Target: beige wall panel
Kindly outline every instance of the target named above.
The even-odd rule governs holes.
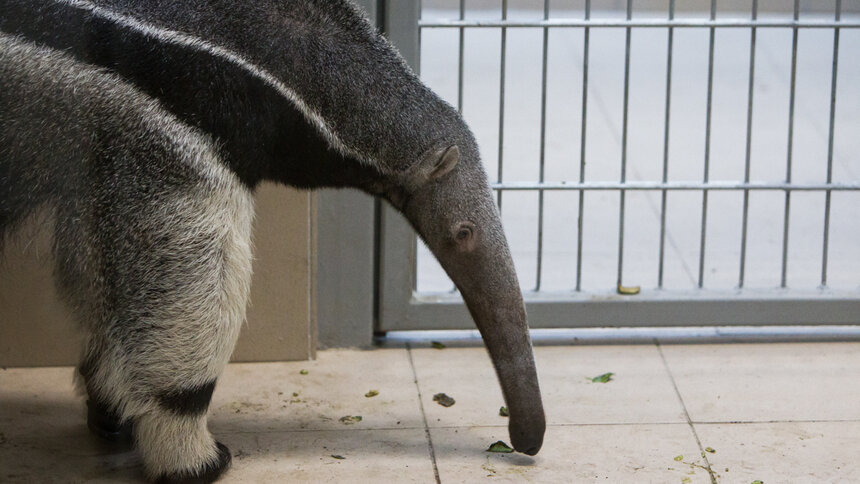
[[[258,191],[256,205],[254,275],[247,323],[243,328],[234,357],[235,361],[266,361],[308,359],[312,357],[315,346],[315,300],[312,255],[314,246],[315,195],[264,184]],[[13,237],[0,257],[0,366],[39,366],[70,365],[76,362],[81,338],[65,306],[58,300],[51,277],[50,226],[43,221],[30,221]]]
[[[312,357],[315,346],[315,315],[313,299],[314,275],[312,262],[314,206],[315,193],[286,189],[280,186],[264,184],[257,190],[254,241],[255,249],[254,272],[247,323],[243,328],[239,343],[233,357],[234,361],[269,361],[307,359]]]
[[[82,339],[66,307],[57,297],[52,280],[51,229],[44,216],[27,222],[7,244],[3,254],[0,258],[0,366],[46,366],[75,364]]]

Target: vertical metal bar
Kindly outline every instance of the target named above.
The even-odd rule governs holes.
[[[665,111],[664,122],[664,140],[662,182],[666,183],[668,179],[669,136],[670,128],[671,91],[672,77],[673,43],[674,31],[673,27],[668,27],[667,53],[666,76]],[[663,288],[665,252],[666,219],[667,205],[667,192],[665,189],[661,191],[661,203],[660,236],[658,270],[658,288]],[[674,19],[675,7],[675,0],[670,0],[668,18],[670,21]]]
[[[750,179],[752,125],[753,115],[754,84],[755,76],[756,28],[754,25],[751,29],[749,64],[749,75],[746,135],[744,179],[744,183],[748,183]],[[749,198],[749,189],[743,189],[743,203],[742,226],[739,279],[738,287],[742,288],[744,284],[748,226]],[[753,0],[751,18],[753,22],[757,19],[758,5],[758,0]]]
[[[710,147],[712,108],[713,76],[715,28],[710,26],[708,71],[707,92],[704,167],[703,183],[707,183],[709,179]],[[708,191],[703,189],[702,200],[702,209],[699,262],[698,283],[699,288],[703,287],[707,221]],[[715,20],[716,12],[716,0],[711,0],[710,7],[710,20]]]
[[[545,146],[547,95],[547,70],[548,48],[548,27],[543,27],[542,52],[541,97],[541,113],[540,130],[539,181],[542,183],[545,177]],[[539,199],[537,255],[535,291],[539,291],[541,286],[542,259],[544,208],[544,190],[538,191]],[[544,8],[543,17],[546,21],[549,17],[549,12],[550,4],[549,0],[544,0]]]
[[[413,292],[418,292],[418,280],[419,276],[418,271],[418,267],[417,246],[418,242],[417,237],[413,237],[411,264],[412,276],[412,288]],[[416,75],[420,76],[421,56],[421,36],[422,30],[419,26],[417,29],[417,37],[416,58],[413,63],[416,71]],[[418,0],[418,21],[420,21],[423,15],[423,0]],[[460,82],[462,85],[462,80]]]
[[[832,182],[833,148],[834,142],[834,128],[836,101],[838,56],[839,54],[839,27],[834,27],[834,38],[830,106],[828,145],[827,171],[826,180],[828,184]],[[827,189],[825,197],[825,207],[822,262],[821,285],[823,287],[827,285],[827,272],[829,241],[830,218],[831,196],[831,190]],[[841,0],[836,0],[835,13],[835,20],[839,21],[841,17]]]
[[[585,181],[587,118],[587,104],[589,60],[589,49],[590,29],[587,25],[584,30],[583,65],[582,97],[581,118],[581,138],[579,182],[581,183]],[[584,203],[584,190],[580,190],[578,204],[578,217],[577,222],[578,226],[577,241],[576,291],[581,291],[582,264],[583,229]],[[586,0],[584,17],[587,22],[590,18],[591,8],[591,0]]]
[[[624,82],[623,107],[622,146],[620,183],[626,183],[627,151],[628,125],[629,88],[630,66],[631,27],[626,27],[625,50],[625,61]],[[617,285],[622,286],[623,264],[624,236],[626,191],[622,188],[619,193],[619,232],[617,274]],[[626,16],[627,20],[631,20],[632,16],[632,0],[627,0]]]
[[[797,50],[798,44],[798,28],[793,26],[792,46],[791,73],[790,86],[788,138],[786,166],[786,184],[790,184],[792,180],[793,142],[794,118],[796,83]],[[791,189],[785,191],[784,222],[782,256],[781,279],[781,288],[787,287],[787,271],[790,213]],[[793,18],[796,23],[799,19],[799,0],[794,0],[794,7]]]
[[[418,59],[414,67],[415,72],[420,78],[420,68],[421,60],[422,33],[422,29],[420,26],[417,29],[417,43]],[[423,0],[418,0],[417,4],[418,12],[418,19],[419,25],[423,17]],[[380,4],[384,3],[384,0],[379,0]]]
[[[505,94],[506,68],[506,57],[507,31],[506,27],[501,27],[500,77],[500,91],[499,114],[498,164],[498,175],[497,179],[500,184],[503,180],[503,157],[504,135]],[[507,20],[508,0],[502,0],[502,11],[501,16],[503,20]],[[500,213],[502,208],[502,198],[503,190],[497,190],[497,202]]]
[[[463,105],[464,68],[464,34],[465,30],[464,27],[460,27],[459,32],[458,68],[458,94],[457,107],[459,112],[462,113]],[[465,15],[465,0],[459,0],[459,19],[464,21]]]
[[[417,238],[413,236],[411,244],[411,284],[413,293],[418,293],[418,281],[419,277],[418,270],[418,252],[417,245],[420,243]],[[413,64],[415,69],[416,75],[420,77],[421,56],[421,36],[422,30],[419,26],[417,29],[417,44],[415,49],[417,54]],[[418,5],[418,20],[420,23],[423,13],[423,7],[422,0],[419,0]],[[378,200],[376,204],[380,204]]]

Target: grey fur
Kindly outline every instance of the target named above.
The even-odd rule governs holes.
[[[206,415],[180,416],[159,404],[159,395],[207,383],[218,377],[227,362],[241,326],[250,282],[252,198],[250,193],[220,161],[217,149],[207,137],[178,122],[153,101],[110,73],[80,64],[61,54],[0,34],[0,184],[4,189],[2,204],[8,220],[19,220],[42,205],[53,211],[57,285],[88,333],[83,355],[86,393],[111,407],[122,419],[134,419],[136,440],[152,478],[181,469],[203,468],[217,457],[216,444],[206,428]]]
[[[430,148],[446,147],[463,137],[471,138],[458,114],[422,84],[385,39],[377,34],[359,9],[349,0],[305,0],[299,1],[257,0],[243,3],[240,9],[233,0],[187,0],[181,3],[160,2],[156,3],[127,0],[94,0],[93,4],[137,21],[172,32],[181,32],[231,53],[286,85],[326,126],[346,152],[386,170],[401,170],[425,156]]]
[[[176,413],[163,405],[165,395],[184,395],[215,380],[228,358],[244,315],[250,272],[251,192],[260,180],[270,179],[298,187],[354,187],[386,199],[406,216],[460,289],[492,356],[510,412],[511,442],[517,450],[534,455],[541,446],[545,424],[522,298],[510,254],[473,135],[455,110],[423,86],[398,55],[347,0],[253,0],[240,4],[226,0],[165,0],[154,2],[123,0],[0,0],[0,31],[16,33],[52,49],[42,48],[3,35],[0,55],[0,234],[42,205],[54,210],[58,284],[90,334],[82,364],[87,393],[123,418],[132,420],[149,476],[188,476],[211,468],[219,452],[206,428],[205,415]],[[179,403],[172,408],[197,408],[201,402]]]

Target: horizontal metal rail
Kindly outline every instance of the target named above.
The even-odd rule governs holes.
[[[534,346],[585,345],[608,344],[619,345],[638,344],[653,345],[655,340],[665,344],[811,342],[860,342],[860,326],[849,325],[845,326],[833,325],[815,326],[800,325],[796,326],[715,326],[693,327],[688,326],[664,327],[628,327],[530,328],[530,336]],[[375,343],[384,347],[401,348],[405,342],[418,347],[423,346],[430,347],[434,341],[457,347],[483,347],[484,343],[479,331],[474,329],[454,330],[425,330],[391,331],[376,339]]]
[[[614,288],[582,292],[570,290],[560,290],[522,291],[525,303],[556,303],[574,300],[581,302],[617,302],[627,304],[639,304],[645,301],[708,301],[712,302],[729,301],[758,301],[821,300],[848,301],[860,305],[860,292],[847,289],[834,289],[826,287],[820,287],[812,289],[751,288],[715,289],[697,289],[693,290],[648,288],[643,287],[637,295],[621,295]],[[414,304],[446,304],[463,302],[460,293],[423,291],[419,292],[413,291],[410,302]],[[857,320],[856,314],[851,320]]]
[[[524,292],[524,300],[529,320],[538,322],[541,328],[678,326],[719,325],[801,325],[811,323],[833,325],[857,325],[860,312],[860,292],[847,290],[816,289],[810,290],[774,289],[697,290],[693,291],[644,289],[636,296],[619,295],[613,290],[584,292],[567,291],[559,292]],[[472,329],[474,325],[459,293],[413,293],[408,303],[397,312],[397,321],[391,329],[418,328],[429,330],[446,329]]]
[[[492,189],[505,191],[552,190],[663,190],[761,190],[788,191],[853,191],[860,190],[860,182],[836,183],[808,183],[760,182],[711,181],[707,182],[691,181],[664,182],[656,181],[628,181],[623,183],[615,181],[586,181],[582,182],[506,182],[490,184]]]
[[[583,27],[612,27],[625,28],[630,27],[653,28],[664,28],[668,27],[683,28],[816,28],[822,29],[843,28],[851,29],[860,28],[860,21],[795,20],[772,20],[724,19],[713,20],[703,19],[634,19],[630,20],[622,19],[592,19],[557,18],[544,20],[423,20],[419,21],[419,28],[545,28],[566,27],[570,28]]]

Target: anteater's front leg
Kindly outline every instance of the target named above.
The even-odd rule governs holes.
[[[165,407],[147,413],[136,419],[134,429],[135,438],[139,449],[144,458],[148,473],[159,483],[201,483],[214,481],[229,467],[231,460],[230,452],[226,446],[214,440],[207,428],[206,408],[211,397],[211,391],[203,386],[192,390],[186,396],[189,405],[200,404],[199,410],[172,408]],[[177,406],[183,406],[182,399],[174,402]]]
[[[224,366],[221,362],[205,361],[195,364],[190,361],[179,365],[171,364],[172,369],[166,370],[166,359],[153,354],[122,357],[123,368],[135,368],[131,371],[118,370],[112,350],[98,356],[92,355],[81,367],[86,382],[88,397],[88,426],[96,435],[109,440],[122,440],[133,437],[150,478],[157,482],[213,482],[230,466],[230,454],[226,446],[215,441],[207,427],[207,412],[217,378]],[[221,350],[229,355],[232,344],[225,344],[205,336],[197,339],[204,345],[224,346]],[[174,371],[186,375],[181,382],[172,376]],[[161,338],[155,334],[143,336],[153,342]],[[175,347],[173,356],[182,357],[181,348]],[[209,380],[201,384],[192,383],[199,379]],[[148,371],[143,366],[152,366]]]
[[[214,440],[207,428],[207,410],[219,375],[227,364],[243,321],[250,283],[251,263],[250,232],[252,213],[251,194],[216,164],[203,180],[138,199],[114,200],[104,206],[113,213],[103,214],[96,223],[86,225],[87,215],[69,213],[58,220],[57,246],[59,282],[90,329],[80,369],[90,406],[90,428],[103,437],[120,437],[130,426],[148,476],[157,482],[213,482],[230,464],[230,452]],[[141,184],[140,178],[129,178],[118,183]],[[124,189],[109,187],[105,197]]]

